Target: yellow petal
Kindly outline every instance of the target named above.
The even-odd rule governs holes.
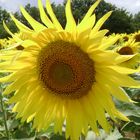
[[[116,64],[120,64],[121,63],[127,61],[136,56],[137,55],[119,55],[116,59]]]
[[[35,31],[39,31],[45,29],[45,27],[37,21],[31,17],[25,9],[21,6],[20,9],[23,15],[33,28]]]
[[[102,29],[104,30],[100,30],[99,32],[95,32],[95,33],[91,31],[90,36],[90,38],[95,38],[102,37],[106,36],[104,35],[110,31],[106,29]],[[104,44],[104,43],[103,42],[103,44]],[[101,45],[100,44],[100,46],[101,46]]]
[[[94,27],[92,31],[93,32],[97,32],[101,27],[104,23],[109,17],[112,13],[112,11],[111,11],[107,13],[101,18],[100,18]]]
[[[95,23],[96,19],[95,13],[94,15],[93,15],[86,20],[88,21],[80,23],[77,27],[78,32],[82,32],[89,29],[91,30]]]
[[[132,78],[126,75],[121,74],[115,71],[115,73],[113,70],[103,67],[99,69],[98,70],[98,74],[95,75],[98,77],[97,80],[101,79],[105,82],[107,83],[111,82],[115,84],[116,86],[123,87],[139,88],[140,86],[140,82],[135,80]],[[105,73],[107,74],[104,74]]]
[[[78,140],[79,137],[81,133],[84,120],[83,119],[83,112],[80,110],[82,110],[82,106],[81,105],[78,101],[79,100],[70,100],[68,104],[68,112],[66,120],[66,133],[68,133],[70,134],[70,138],[73,140]],[[71,109],[71,108],[75,108],[76,109]],[[75,129],[75,130],[73,129],[74,127]],[[65,134],[67,135],[69,134]],[[73,115],[74,114],[76,115]],[[79,117],[80,116],[82,117]]]
[[[132,100],[130,98],[123,89],[119,87],[113,86],[113,83],[111,87],[110,85],[110,88],[109,88],[111,92],[112,95],[118,99],[125,102],[132,102]],[[110,82],[110,84],[111,84],[111,83]]]
[[[25,67],[25,69],[22,69],[17,72],[11,74],[7,76],[0,78],[0,82],[11,82],[15,80],[15,77],[18,78],[22,75],[22,73],[26,72],[25,73],[28,71]]]
[[[50,0],[46,0],[46,5],[47,11],[50,16],[50,17],[52,20],[56,28],[60,30],[64,30],[63,29],[56,17],[52,9],[50,2]]]
[[[14,39],[14,40],[18,42],[22,41],[22,40],[11,32],[5,23],[4,21],[3,24],[3,25],[5,29]]]
[[[72,14],[71,7],[71,0],[68,0],[66,6],[65,10],[67,23],[66,24],[65,30],[72,32],[76,30],[76,23],[74,18]]]
[[[40,16],[43,23],[49,28],[54,28],[54,26],[52,22],[48,17],[45,12],[44,8],[43,7],[42,0],[38,0],[38,5],[40,13]]]
[[[97,63],[96,67],[97,66],[98,67],[103,66],[107,64],[111,64],[114,63],[115,58],[119,55],[116,53],[110,52],[112,51],[107,51],[106,53],[104,52],[103,51],[98,54],[94,54],[95,51],[94,51],[92,52],[90,53],[92,54],[89,54],[92,59],[96,61],[96,62],[102,63],[102,65],[100,65]]]
[[[24,84],[27,79],[28,81],[28,76],[23,76],[25,77],[21,77],[19,78],[11,84],[5,89],[3,93],[4,95],[9,94],[13,91],[17,90],[19,88]]]
[[[30,40],[26,40],[20,44],[22,45],[22,46],[26,48],[30,46],[33,46],[39,48],[41,47],[34,41]]]
[[[90,8],[83,19],[80,24],[82,24],[86,22],[87,22],[88,18],[91,16],[95,9],[97,7],[101,0],[97,0]]]
[[[106,132],[109,132],[110,128],[110,126],[107,121],[105,115],[105,111],[101,104],[100,103],[99,99],[98,99],[97,95],[94,94],[93,97],[94,95],[93,100],[93,101],[96,107],[95,108],[96,116],[99,123]],[[97,90],[95,86],[94,89],[95,90],[98,92],[95,94],[99,94],[98,90]]]
[[[116,114],[116,116],[122,120],[127,121],[131,121],[129,119],[120,112],[118,111]]]
[[[107,49],[112,45],[118,40],[118,39],[117,35],[116,37],[114,37],[111,39],[105,41],[103,40],[102,46],[101,44],[99,48],[102,49],[105,49],[103,50]]]
[[[138,72],[138,70],[131,69],[126,67],[116,66],[107,66],[110,68],[116,71],[117,72],[121,73],[122,74],[132,74]]]
[[[97,125],[97,121],[96,123],[97,120],[95,110],[94,108],[95,106],[93,102],[92,96],[89,95],[93,94],[95,93],[90,92],[88,95],[81,99],[80,98],[81,103],[84,113],[85,115],[86,113],[86,117],[89,122],[90,125],[93,131],[97,134],[99,134],[99,131]]]
[[[16,25],[19,29],[21,31],[27,33],[25,32],[32,33],[32,30],[23,24],[19,21],[11,14],[10,15],[12,19],[15,23]]]
[[[26,93],[27,95],[27,84],[30,84],[26,82],[26,83],[22,85],[19,89],[19,90],[16,91],[14,96],[13,96],[9,99],[8,103],[11,103],[9,104],[19,102]]]

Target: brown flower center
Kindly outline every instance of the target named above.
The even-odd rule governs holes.
[[[20,45],[15,48],[18,50],[24,50],[24,47]]]
[[[75,98],[79,98],[85,95],[90,91],[93,84],[95,80],[95,75],[94,64],[93,62],[86,53],[81,50],[78,46],[73,43],[71,43],[63,41],[57,41],[55,42],[50,43],[44,48],[43,48],[39,54],[38,60],[39,80],[43,83],[44,87],[45,88],[50,92],[56,95],[70,98],[75,99]]]
[[[119,54],[124,55],[133,55],[134,54],[133,51],[130,47],[126,46],[127,47],[122,47],[118,52]]]
[[[135,42],[140,42],[140,34],[136,34],[138,35],[135,35]]]
[[[128,41],[130,39],[126,36],[124,36],[123,39],[124,41]]]
[[[120,43],[120,39],[117,39],[115,43],[113,44],[118,45]]]

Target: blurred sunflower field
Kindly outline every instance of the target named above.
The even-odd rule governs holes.
[[[0,85],[0,140],[140,140],[140,12],[134,15],[131,14],[124,9],[120,9],[113,5],[102,0],[66,0],[61,4],[50,3],[50,0],[46,0],[46,6],[43,5],[42,0],[37,0],[38,7],[34,7],[28,4],[24,7],[20,6],[20,12],[10,13],[0,7]]]

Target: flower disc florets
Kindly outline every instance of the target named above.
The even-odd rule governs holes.
[[[83,96],[88,93],[88,92],[91,88],[95,79],[94,74],[95,76],[94,65],[93,61],[89,58],[87,54],[83,52],[80,48],[73,43],[71,43],[63,41],[57,41],[55,42],[49,43],[45,48],[44,47],[40,53],[39,52],[38,63],[39,67],[38,68],[40,81],[44,83],[44,88],[46,88],[50,91],[56,95],[60,95],[65,97],[76,98]]]
[[[119,54],[124,55],[133,55],[134,54],[132,48],[128,46],[124,47],[122,47],[118,52]]]

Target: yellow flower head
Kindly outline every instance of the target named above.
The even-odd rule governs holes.
[[[5,48],[7,50],[11,49],[22,50],[25,48],[19,44],[22,44],[18,42],[16,42],[18,41],[14,38],[9,37],[8,39],[1,39],[0,41],[4,49]],[[21,39],[24,40],[28,38],[25,34],[21,33],[15,33],[14,36],[16,36]],[[7,31],[8,32],[13,35],[9,30],[4,22],[4,26]]]
[[[126,42],[130,40],[130,35],[125,33],[123,34],[121,34],[122,39],[125,43]]]
[[[111,14],[111,12],[106,13],[95,25],[95,15],[93,12],[101,0],[97,0],[91,7],[81,22],[77,25],[73,17],[71,10],[70,0],[67,1],[65,12],[67,21],[65,29],[62,28],[53,11],[49,0],[46,1],[46,5],[48,16],[45,12],[41,0],[38,0],[38,4],[40,12],[41,19],[44,25],[34,20],[26,11],[22,6],[21,11],[34,30],[31,30],[12,16],[11,17],[19,29],[24,35],[28,36],[27,39],[23,39],[19,36],[13,34],[9,31],[15,41],[26,49],[19,51],[12,49],[0,55],[4,60],[0,65],[0,72],[11,72],[11,74],[0,79],[1,82],[12,82],[5,90],[3,94],[9,94],[15,90],[15,94],[10,98],[9,103],[15,103],[13,110],[13,112],[17,112],[17,118],[21,118],[21,120],[29,122],[33,119],[33,127],[37,129],[38,131],[47,129],[52,123],[54,126],[54,131],[57,132],[62,133],[62,127],[65,121],[66,127],[66,138],[70,138],[72,140],[77,140],[82,132],[86,135],[89,125],[95,133],[98,134],[98,129],[97,124],[100,124],[105,131],[109,132],[110,126],[106,119],[106,111],[113,121],[117,118],[127,121],[129,120],[117,110],[112,100],[112,96],[113,96],[120,100],[128,102],[133,102],[126,94],[122,87],[139,87],[139,83],[127,75],[137,72],[134,70],[119,66],[120,63],[129,59],[129,58],[121,56],[114,52],[100,50],[102,48],[110,46],[112,41],[108,40],[105,42],[102,41],[108,30],[100,30],[101,27]]]
[[[121,45],[125,42],[129,41],[130,39],[130,35],[129,35],[125,33],[123,34],[116,34],[117,37],[118,35],[118,39],[115,43],[115,45]]]
[[[140,29],[139,31],[134,33],[133,35],[132,33],[132,38],[136,41],[134,42],[139,42],[140,44]]]
[[[120,39],[121,41],[121,37],[120,34],[112,34],[108,36],[105,36],[102,40],[102,45],[98,47],[102,50],[111,50],[115,48],[117,46],[119,46],[117,45],[121,43]]]
[[[134,68],[137,66],[138,66],[138,65],[140,61],[139,62],[140,56],[139,52],[140,53],[139,47],[140,49],[140,45],[137,41],[136,43],[135,40],[131,39],[127,42],[125,42],[120,46],[116,48],[115,47],[115,51],[121,55],[122,55],[126,56],[124,55],[131,56],[133,57],[130,57],[130,59],[120,64],[127,67]]]
[[[4,39],[0,39],[0,50],[3,50],[1,49],[7,48],[8,44],[8,41],[5,37]]]

